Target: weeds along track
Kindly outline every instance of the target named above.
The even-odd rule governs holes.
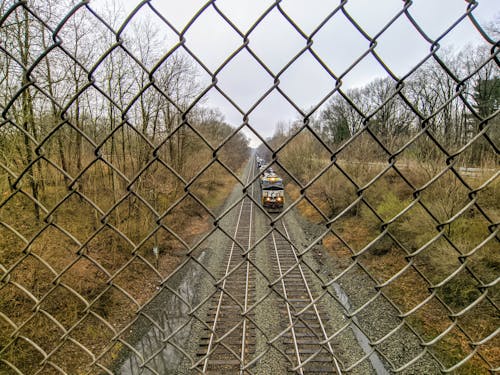
[[[255,302],[255,274],[250,262],[254,252],[248,252],[248,259],[244,256],[253,241],[253,209],[254,203],[248,198],[244,198],[239,206],[239,210],[232,241],[226,251],[223,264],[225,266],[219,287],[221,291],[214,294],[210,305],[204,333],[201,339],[197,354],[201,360],[197,369],[208,374],[231,374],[246,373],[241,369],[242,365],[246,364],[255,352],[256,342],[256,336],[254,320],[254,313],[247,308]],[[247,181],[249,181],[255,166],[252,163]],[[250,194],[255,194],[253,185],[250,189]]]
[[[268,247],[270,251],[273,271],[276,278],[275,290],[279,291],[281,298],[280,306],[282,319],[281,323],[283,331],[283,345],[285,349],[285,353],[292,366],[288,373],[307,374],[311,373],[320,374],[341,374],[332,346],[327,340],[328,336],[325,325],[328,320],[324,307],[321,303],[316,301],[312,286],[311,276],[308,269],[301,266],[294,246],[284,221],[280,220],[276,223],[275,228],[268,238]]]

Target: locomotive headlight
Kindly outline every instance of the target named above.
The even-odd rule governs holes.
[[[266,201],[270,201],[272,199],[270,197],[266,197],[265,199]]]
[[[282,201],[283,199],[283,197],[279,196],[277,198],[278,201]]]

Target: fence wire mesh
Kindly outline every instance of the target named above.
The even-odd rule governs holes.
[[[500,94],[498,25],[483,26],[474,16],[481,2],[467,1],[462,12],[437,36],[415,14],[413,1],[403,1],[389,19],[368,29],[351,9],[349,0],[330,6],[310,30],[292,15],[285,1],[269,2],[246,28],[239,25],[219,0],[198,4],[180,23],[172,20],[176,6],[143,1],[122,18],[117,6],[83,1],[5,1],[0,1],[0,99],[0,373],[38,374],[291,373],[498,373],[500,356],[498,292],[499,246],[499,109]],[[399,23],[406,25],[429,52],[401,74],[382,51],[386,35]],[[324,30],[344,22],[362,41],[359,53],[340,69],[314,45]],[[271,63],[252,41],[266,22],[286,24],[292,38],[298,38],[301,47],[279,64]],[[314,91],[315,103],[306,109],[283,81],[302,59],[308,59],[331,85],[323,94]],[[255,99],[236,97],[231,87],[220,83],[222,75],[244,54],[268,80]],[[227,54],[214,56],[190,43],[190,36],[208,14],[237,41]],[[274,96],[294,110],[299,118],[266,137],[251,117]],[[259,182],[262,171],[271,167],[283,179],[286,193],[284,209],[272,214],[263,208]],[[444,40],[465,24],[473,28],[485,47],[455,54],[440,47]],[[369,59],[384,77],[357,89],[348,88],[344,82]],[[207,108],[206,99],[212,94],[239,116],[239,123],[228,124],[220,111]],[[261,142],[256,152],[249,149],[248,136]],[[402,41],[407,54],[417,41]],[[300,89],[309,85],[305,76]]]

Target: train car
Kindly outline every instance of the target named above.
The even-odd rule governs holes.
[[[283,180],[271,170],[261,176],[261,193],[262,205],[267,211],[272,212],[280,212],[283,208],[285,202]]]
[[[256,157],[256,164],[258,168],[262,168],[261,167],[263,163],[263,159],[261,159],[257,154]]]

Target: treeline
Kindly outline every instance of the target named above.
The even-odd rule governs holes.
[[[1,187],[22,188],[29,192],[35,202],[41,202],[40,195],[45,193],[46,184],[71,184],[77,177],[79,185],[90,176],[107,177],[113,190],[129,185],[137,175],[136,185],[154,171],[148,163],[154,158],[171,169],[171,178],[161,182],[178,190],[209,161],[199,156],[211,157],[214,149],[234,131],[219,112],[204,107],[202,101],[193,106],[203,89],[197,78],[197,68],[182,51],[165,52],[167,34],[149,18],[137,16],[118,34],[121,12],[111,5],[103,11],[107,25],[84,6],[74,10],[68,18],[63,20],[74,2],[68,1],[32,1],[26,6],[10,1],[1,1],[0,14],[10,13],[1,26],[2,52],[0,56],[0,109],[3,114],[0,132]],[[248,154],[247,139],[237,133],[222,147],[217,156],[229,169],[236,170]],[[40,205],[34,203],[35,217],[40,218]]]
[[[477,48],[454,55],[448,51],[442,60],[446,68],[433,59],[423,65],[400,84],[389,78],[374,80],[362,88],[349,90],[345,93],[348,100],[340,95],[334,97],[320,115],[320,128],[323,135],[332,143],[340,144],[362,129],[365,123],[390,151],[396,151],[411,137],[425,127],[444,147],[453,151],[470,141],[480,130],[480,124],[494,115],[498,108],[500,100],[500,80],[497,63],[485,49]],[[486,146],[485,142],[480,141],[475,143],[471,157],[472,162],[479,162]],[[498,139],[500,132],[491,124],[488,136]]]
[[[388,78],[376,79],[360,88],[348,89],[335,93],[328,102],[308,119],[308,123],[315,133],[333,150],[341,149],[347,141],[356,146],[337,156],[353,160],[386,161],[391,153],[399,152],[414,136],[414,141],[406,150],[403,158],[424,161],[443,155],[440,146],[450,154],[460,151],[462,147],[467,146],[460,156],[462,165],[477,166],[495,162],[500,136],[499,119],[497,115],[500,104],[500,76],[498,68],[498,58],[484,47],[470,47],[456,54],[449,50],[439,51],[440,61],[431,58],[401,82]],[[300,133],[298,140],[292,140],[292,147],[284,147],[281,156],[293,152],[300,142],[303,149],[309,141],[311,148],[301,153],[318,160],[324,150],[307,130]],[[268,141],[275,146],[280,145],[303,125],[303,119],[287,124],[279,124],[274,137]],[[353,136],[357,137],[356,142],[349,141]]]

